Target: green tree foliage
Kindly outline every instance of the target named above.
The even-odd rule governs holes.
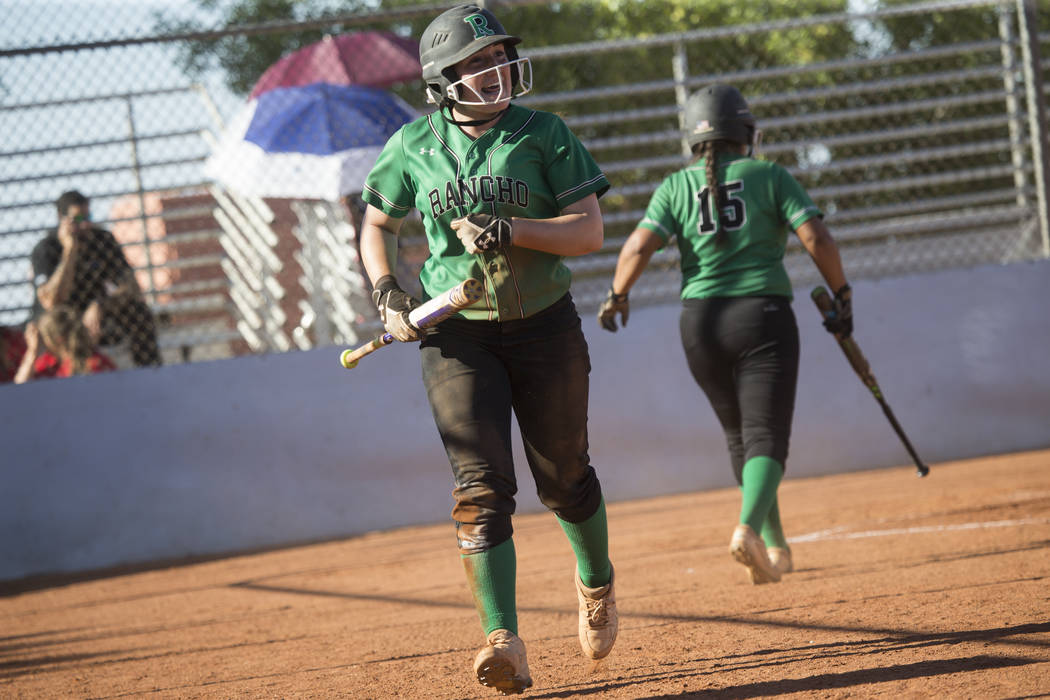
[[[437,12],[434,5],[419,5],[407,0],[386,0],[380,3],[357,0],[337,3],[313,0],[196,0],[203,16],[218,20],[171,21],[158,18],[157,30],[162,32],[188,34],[243,27],[246,32],[189,40],[183,45],[182,60],[185,68],[194,73],[218,66],[224,72],[229,87],[238,94],[246,94],[266,68],[284,55],[331,34],[368,29],[383,29],[417,37]],[[525,39],[521,51],[547,46],[652,36],[667,33],[794,18],[844,10],[846,0],[799,0],[790,4],[772,0],[741,3],[737,0],[585,0],[501,5],[490,0],[489,5],[509,30]],[[615,81],[628,82],[667,77],[668,52],[639,48],[613,54],[581,55],[552,68],[545,67],[544,81],[561,89],[576,89]],[[813,61],[844,49],[841,40],[818,32],[799,31],[757,41],[728,37],[714,47],[740,71],[772,60]],[[303,23],[307,26],[270,31],[264,27],[278,23]],[[691,63],[701,69],[708,56],[690,56]]]

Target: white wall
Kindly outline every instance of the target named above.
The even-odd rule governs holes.
[[[0,387],[3,463],[0,490],[0,579],[227,552],[336,537],[405,525],[449,521],[451,475],[422,390],[416,347],[396,344],[372,355],[350,372],[338,366],[339,348],[253,357]],[[1040,261],[855,284],[856,336],[893,410],[936,477],[939,461],[1050,446],[1050,261]],[[592,356],[590,429],[591,453],[609,502],[733,484],[721,432],[707,403],[687,372],[677,333],[678,304],[636,309],[627,328],[613,335],[600,330],[592,316],[583,318]],[[795,305],[802,336],[802,367],[788,477],[911,464],[873,397],[857,379],[831,337],[824,332],[806,290],[799,289]],[[520,512],[540,509],[519,447]],[[902,488],[912,476],[911,466],[902,466]]]

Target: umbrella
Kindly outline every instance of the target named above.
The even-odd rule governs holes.
[[[243,195],[280,198],[336,200],[363,188],[364,181],[387,140],[399,127],[418,116],[415,110],[397,96],[377,88],[316,83],[302,87],[274,89],[249,102],[230,122],[203,168],[206,176]]]
[[[412,39],[381,31],[365,31],[325,38],[283,57],[267,69],[252,89],[250,98],[254,98],[274,88],[302,86],[318,82],[340,85],[359,85],[383,87],[420,78],[422,73],[417,43]]]

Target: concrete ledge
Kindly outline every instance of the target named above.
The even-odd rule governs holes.
[[[396,345],[373,354],[351,372],[339,367],[339,348],[241,358],[0,387],[0,409],[5,443],[0,494],[0,580],[286,545],[450,519],[452,477],[426,403],[414,346]],[[1050,446],[1050,328],[1044,302],[1050,298],[1050,261],[951,271],[855,284],[856,336],[892,408],[936,478],[936,462]],[[720,428],[686,368],[677,330],[678,304],[636,310],[628,327],[613,335],[600,330],[592,316],[583,318],[592,357],[590,431],[591,454],[610,502],[733,484]],[[797,290],[795,308],[802,336],[802,367],[787,478],[902,465],[902,488],[911,477],[908,457],[877,405],[822,327],[805,290]],[[541,509],[518,444],[519,512]]]

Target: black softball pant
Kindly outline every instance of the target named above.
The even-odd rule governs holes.
[[[788,297],[771,296],[767,297],[728,297],[684,300],[680,320],[681,339],[690,371],[706,395],[725,432],[733,471],[738,484],[742,484],[742,468],[748,460],[757,456],[771,457],[786,466],[796,392],[800,349],[797,325]]]
[[[473,553],[493,548],[511,537],[517,487],[512,456],[511,413],[517,418],[526,457],[541,502],[566,522],[583,522],[597,511],[601,498],[600,484],[588,456],[587,419],[590,359],[579,316],[569,295],[529,318],[505,322],[448,319],[421,341],[422,374],[435,422],[451,465],[455,483],[452,517],[456,524],[460,552]]]

